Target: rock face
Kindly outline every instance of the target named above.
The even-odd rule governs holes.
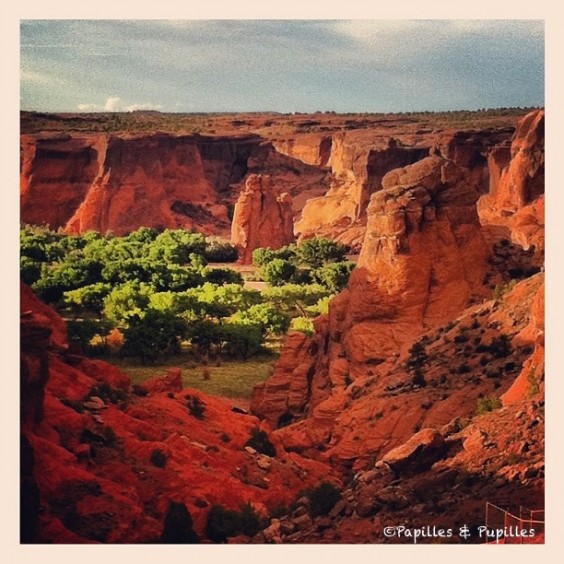
[[[493,162],[491,178],[491,188],[489,193],[481,197],[477,207],[482,224],[494,227],[509,235],[512,241],[525,249],[534,248],[539,263],[542,262],[544,247],[544,111],[539,110],[529,114],[520,121],[511,143],[511,160],[505,167]]]
[[[315,485],[328,476],[340,481],[326,464],[303,459],[294,453],[287,453],[281,443],[275,440],[276,458],[248,452],[244,448],[253,428],[260,425],[256,417],[232,412],[228,401],[208,396],[189,388],[181,389],[179,370],[173,370],[160,381],[152,380],[141,395],[132,392],[130,379],[114,366],[68,353],[62,346],[61,319],[37,299],[28,288],[22,286],[21,375],[21,422],[22,440],[21,477],[21,501],[22,543],[159,543],[164,526],[165,518],[171,503],[185,504],[193,519],[195,532],[204,541],[207,514],[214,503],[235,510],[248,501],[264,516],[270,508],[289,503],[302,488]],[[204,408],[202,421],[191,415],[187,402],[197,395]]]
[[[277,151],[308,164],[323,167],[328,166],[331,153],[332,139],[330,135],[297,134],[293,137],[288,139],[274,140],[273,144]]]
[[[368,209],[367,232],[357,267],[350,280],[348,292],[339,298],[337,309],[343,310],[342,302],[347,302],[342,330],[346,335],[343,343],[352,362],[381,361],[400,349],[410,336],[451,319],[466,307],[473,295],[480,292],[486,264],[487,250],[481,236],[475,206],[478,196],[464,169],[445,159],[433,156],[408,167],[391,171],[382,180],[383,190],[374,194]]]
[[[100,160],[105,151],[106,143],[105,137],[96,135],[73,138],[67,135],[33,136],[24,134],[21,138],[21,171],[20,214],[23,222],[33,224],[47,224],[54,228],[64,227],[83,201],[99,173],[101,165]]]
[[[246,163],[251,153],[261,141],[257,136],[218,138],[156,134],[139,137],[110,136],[104,135],[60,136],[22,135],[21,214],[22,222],[48,224],[54,229],[63,227],[68,233],[79,233],[91,230],[123,234],[143,226],[161,228],[165,227],[195,229],[208,233],[228,228],[227,208],[219,202],[222,193],[233,183],[239,182],[247,172]]]
[[[481,225],[477,210],[484,184],[479,182],[485,161],[493,171],[489,184],[492,191],[500,190],[523,157],[517,146],[542,146],[541,140],[528,129],[540,123],[536,113],[523,120],[515,135],[510,162],[506,139],[494,148],[485,143],[477,167],[472,169],[472,151],[463,151],[452,141],[442,145],[430,156],[408,166],[391,171],[381,180],[382,189],[372,194],[368,208],[366,232],[360,258],[345,290],[331,301],[328,316],[319,317],[313,337],[290,336],[274,375],[256,389],[250,410],[280,427],[275,433],[287,448],[346,468],[363,469],[406,441],[421,428],[438,428],[454,417],[472,417],[482,397],[494,394],[508,404],[542,393],[544,384],[543,275],[538,269],[521,269],[519,245],[496,237],[492,246],[492,225]],[[499,301],[491,301],[493,275],[498,283],[514,278],[521,281]],[[534,204],[539,198],[540,187],[533,181]],[[445,151],[465,166],[436,154]],[[542,162],[542,155],[530,148],[538,162]],[[532,178],[541,169],[528,167]]]
[[[276,249],[294,242],[293,225],[292,198],[288,193],[278,193],[274,186],[270,177],[262,175],[252,175],[247,178],[244,191],[240,195],[234,210],[231,235],[231,243],[239,249],[239,262],[243,264],[250,264],[252,260],[252,253],[254,249],[267,246]]]
[[[318,433],[315,440],[321,441],[343,409],[347,398],[334,390],[342,390],[357,379],[384,368],[421,332],[445,323],[457,316],[483,291],[482,280],[487,264],[487,249],[481,236],[475,206],[479,195],[468,179],[464,169],[441,157],[433,156],[402,169],[394,170],[384,177],[382,190],[373,194],[369,208],[366,237],[357,267],[351,276],[347,289],[331,301],[329,317],[317,319],[315,336],[310,340],[291,335],[273,378],[255,389],[251,410],[273,423],[307,414],[315,418],[317,424],[306,433]],[[294,448],[305,448],[299,431],[293,437],[285,437]]]
[[[363,237],[366,220],[366,209],[370,194],[379,189],[382,177],[390,170],[415,162],[428,154],[429,147],[400,147],[394,139],[380,140],[361,140],[353,133],[334,134],[329,162],[332,173],[332,186],[322,197],[312,198],[305,204],[300,221],[296,225],[296,232],[304,239],[320,236],[332,238],[359,249]]]

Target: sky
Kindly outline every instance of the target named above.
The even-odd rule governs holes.
[[[52,111],[126,111],[152,108],[164,112],[295,111],[382,112],[544,106],[544,24],[542,20],[109,20],[22,20],[20,26],[20,103],[23,110]]]

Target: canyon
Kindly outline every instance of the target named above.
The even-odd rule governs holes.
[[[187,506],[197,535],[206,542],[206,517],[217,503],[234,510],[247,502],[268,521],[257,535],[230,537],[229,543],[316,543],[403,542],[383,537],[382,528],[391,524],[457,526],[484,524],[485,504],[544,509],[544,111],[538,110],[467,128],[402,116],[374,119],[332,115],[287,117],[254,115],[215,119],[204,133],[65,131],[59,125],[35,131],[25,119],[21,139],[21,221],[76,233],[95,232],[125,234],[141,226],[186,229],[228,238],[239,248],[240,263],[250,264],[253,250],[266,245],[276,248],[320,235],[348,245],[360,256],[346,288],[330,301],[328,313],[315,318],[313,335],[290,331],[273,374],[254,389],[249,412],[228,400],[184,388],[175,371],[136,388],[125,373],[106,363],[70,351],[62,318],[21,285],[21,334],[22,528],[26,542],[159,542],[171,503]],[[340,499],[325,517],[309,513],[303,490],[326,480],[340,491]],[[265,431],[276,448],[274,458],[245,445],[255,428]],[[202,421],[187,409],[195,397],[206,406]],[[164,468],[150,462],[156,449],[167,457]],[[493,396],[500,405],[485,405]]]

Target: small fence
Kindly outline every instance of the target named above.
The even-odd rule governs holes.
[[[485,524],[487,528],[486,535],[486,543],[491,544],[530,544],[544,542],[545,522],[545,514],[544,509],[540,510],[534,510],[521,506],[519,507],[518,516],[508,510],[487,502]]]

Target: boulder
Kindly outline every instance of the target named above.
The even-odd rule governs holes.
[[[434,429],[426,428],[413,435],[406,443],[392,450],[385,455],[382,460],[394,471],[400,475],[406,475],[418,473],[428,469],[436,462],[445,456],[447,449],[443,435],[438,430]]]

